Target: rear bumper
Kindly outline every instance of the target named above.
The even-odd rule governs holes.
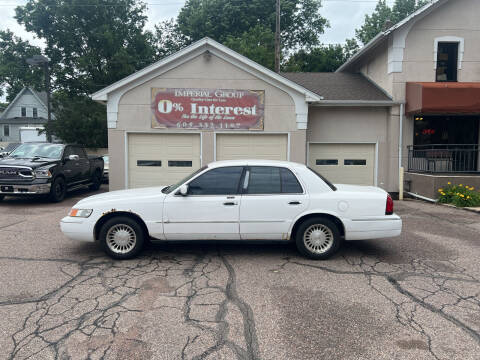
[[[61,220],[60,224],[61,230],[68,239],[74,240],[90,242],[94,242],[94,226],[92,222],[88,221],[88,218],[77,218],[66,216]]]
[[[46,194],[50,193],[51,183],[37,184],[13,184],[3,183],[5,184],[0,183],[0,194],[8,196],[25,195],[29,195]]]
[[[345,229],[345,240],[362,240],[384,238],[395,237],[400,235],[402,230],[402,221],[400,217],[394,214],[386,216],[353,220],[348,220],[344,221]]]

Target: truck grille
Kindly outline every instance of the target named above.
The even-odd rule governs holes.
[[[29,168],[17,167],[1,167],[0,165],[0,180],[23,180],[31,178],[35,177],[34,176],[33,170]]]

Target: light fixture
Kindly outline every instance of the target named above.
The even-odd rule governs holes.
[[[210,61],[211,57],[211,52],[208,50],[206,50],[204,54],[204,58],[206,61]]]

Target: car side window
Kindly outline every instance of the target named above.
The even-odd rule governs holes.
[[[72,148],[71,146],[67,146],[64,151],[63,157],[64,159],[68,159],[69,156],[73,154],[72,152]]]
[[[303,190],[297,178],[290,170],[285,168],[281,168],[281,177],[282,193],[286,193],[293,194],[303,193]]]
[[[249,175],[248,186],[246,190],[246,194],[279,194],[283,193],[286,194],[303,193],[303,189],[294,174],[289,169],[276,167],[259,166],[257,167],[250,167],[248,171]]]
[[[190,182],[188,193],[191,195],[234,195],[238,193],[238,187],[243,170],[243,166],[237,166],[233,167],[227,167],[215,168],[201,175]]]
[[[76,147],[72,147],[74,156],[75,155],[78,155],[80,159],[85,159],[86,157],[86,156],[85,152],[83,148],[78,147],[74,146]]]
[[[246,193],[249,194],[274,194],[281,193],[281,185],[280,168],[276,167],[260,166],[254,166],[249,168],[249,176],[248,187]]]

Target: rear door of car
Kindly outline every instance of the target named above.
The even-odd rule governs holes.
[[[286,239],[292,221],[308,207],[308,196],[297,176],[291,169],[285,167],[265,166],[249,166],[243,179],[240,212],[240,235],[241,239],[275,240]]]

